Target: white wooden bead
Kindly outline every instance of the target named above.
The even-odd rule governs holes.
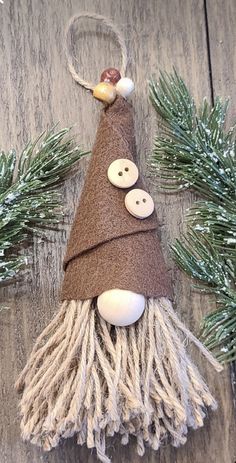
[[[140,219],[144,219],[151,215],[153,213],[154,209],[154,202],[150,194],[145,191],[141,189],[132,189],[126,194],[125,199],[125,206],[129,213],[135,217]]]
[[[127,326],[135,322],[140,318],[143,313],[145,306],[145,299],[143,295],[138,294],[131,291],[118,289],[112,289],[107,291],[106,291],[99,296],[97,300],[97,304],[98,310],[102,318],[109,323],[116,326]]]
[[[122,78],[117,82],[116,87],[117,94],[121,95],[122,97],[126,98],[133,92],[134,88],[134,84],[132,80],[129,78],[125,77],[123,78]]]
[[[136,183],[138,179],[139,173],[137,166],[130,159],[118,159],[112,162],[109,167],[107,173],[108,178],[111,183],[115,186],[119,188],[127,188],[131,187]]]

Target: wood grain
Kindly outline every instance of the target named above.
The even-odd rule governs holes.
[[[236,0],[228,0],[224,3],[220,0],[207,0],[206,4],[209,33],[210,57],[211,62],[212,78],[213,94],[214,98],[218,96],[225,99],[230,98],[231,101],[229,109],[229,115],[228,122],[234,122],[236,115],[235,95],[236,91],[236,58],[235,54],[236,44],[236,30],[235,26],[236,8]]]
[[[211,86],[207,45],[206,20],[203,0],[185,0],[131,0],[125,3],[114,0],[40,0],[5,0],[4,5],[0,5],[0,56],[1,68],[0,91],[0,146],[5,149],[15,146],[19,151],[29,139],[59,120],[61,127],[75,124],[74,130],[78,141],[89,149],[94,139],[100,106],[86,92],[73,82],[67,70],[63,48],[64,28],[70,16],[78,11],[86,10],[104,14],[113,18],[123,31],[129,48],[129,66],[127,74],[134,79],[136,86],[133,102],[136,113],[136,125],[138,152],[138,162],[146,177],[155,200],[161,225],[162,242],[168,265],[172,273],[176,296],[176,306],[189,327],[196,333],[203,313],[211,309],[210,300],[191,291],[189,282],[171,261],[168,245],[183,231],[183,217],[192,200],[191,194],[176,196],[158,195],[154,184],[148,175],[146,163],[156,129],[155,116],[147,97],[147,79],[161,69],[170,70],[174,65],[186,81],[197,101],[204,96],[211,97]],[[76,446],[74,439],[62,443],[61,447],[47,454],[31,445],[21,442],[17,407],[18,399],[13,388],[15,379],[22,368],[37,336],[48,322],[56,309],[62,275],[62,261],[70,227],[83,182],[88,160],[81,161],[77,175],[67,181],[63,189],[66,216],[59,233],[49,232],[46,243],[34,238],[34,245],[31,250],[32,262],[28,270],[22,274],[23,280],[1,291],[1,297],[10,309],[0,313],[0,400],[0,463],[60,463],[96,462],[95,453]],[[114,462],[200,463],[234,463],[236,450],[233,434],[234,422],[231,389],[228,370],[217,376],[195,351],[194,356],[219,402],[219,410],[208,417],[204,428],[196,432],[191,432],[187,444],[178,450],[165,446],[157,453],[148,450],[143,460],[136,456],[133,442],[126,448],[120,446],[116,438],[109,442],[109,450]],[[85,77],[96,81],[102,69],[119,62],[118,48],[105,30],[91,22],[86,22],[79,33],[75,34],[74,51]],[[221,27],[220,0],[207,2],[210,33],[210,43],[214,40],[215,34],[223,34],[221,40],[228,40],[235,29],[235,1],[231,0],[224,1],[224,29],[215,33],[214,23]],[[235,62],[226,63],[227,50],[217,55],[218,48],[210,44],[212,52],[212,65],[215,77],[213,82],[218,94],[220,89],[217,85],[221,79],[223,90],[225,71],[229,77],[227,92],[233,92],[233,83],[230,71]]]

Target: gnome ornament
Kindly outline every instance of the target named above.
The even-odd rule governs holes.
[[[98,459],[106,463],[110,462],[106,449],[106,437],[118,434],[123,444],[127,444],[131,435],[137,438],[137,453],[143,456],[146,444],[157,451],[161,443],[168,441],[177,446],[185,443],[188,427],[195,428],[202,426],[207,406],[215,409],[216,403],[202,377],[186,352],[183,339],[187,337],[194,342],[217,370],[221,369],[220,365],[180,321],[172,307],[172,289],[164,261],[158,236],[158,223],[153,201],[144,184],[135,161],[135,138],[132,106],[126,99],[134,87],[126,77],[123,83],[118,72],[109,70],[103,74],[102,82],[93,89],[94,96],[105,102],[100,121],[85,182],[72,228],[64,261],[65,274],[62,289],[62,304],[58,313],[38,339],[27,364],[19,378],[17,386],[22,393],[20,408],[22,417],[21,428],[23,438],[48,450],[58,445],[61,440],[75,435],[79,445],[86,444],[88,448],[96,447]],[[109,74],[114,81],[108,81]]]
[[[153,200],[146,190],[137,167],[134,162],[135,148],[134,127],[132,109],[129,101],[118,95],[113,104],[104,109],[101,118],[92,155],[79,205],[73,226],[64,263],[65,275],[62,291],[62,297],[66,300],[82,300],[96,298],[98,310],[105,320],[117,326],[126,326],[136,321],[143,314],[146,297],[171,296],[171,288],[156,232],[158,225]]]

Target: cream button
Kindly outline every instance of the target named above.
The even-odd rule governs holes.
[[[127,193],[125,197],[125,206],[129,213],[135,217],[141,219],[147,218],[149,216],[153,213],[154,209],[154,203],[152,198],[149,193],[141,189],[133,189]]]
[[[109,180],[111,184],[119,188],[127,188],[131,187],[135,184],[138,179],[139,173],[137,166],[131,160],[127,159],[117,159],[111,163],[108,169],[107,174]]]

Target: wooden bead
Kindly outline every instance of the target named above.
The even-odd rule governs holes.
[[[109,104],[113,103],[117,95],[115,87],[111,84],[107,82],[101,82],[97,85],[96,85],[93,91],[93,96],[97,99],[104,102]]]
[[[107,69],[106,69],[102,72],[100,80],[102,82],[108,82],[114,85],[121,79],[120,71],[114,68],[109,68]]]
[[[116,85],[116,90],[118,94],[125,98],[126,98],[133,92],[134,88],[134,84],[132,80],[130,78],[124,77],[119,80]]]
[[[106,291],[99,296],[97,300],[97,305],[100,315],[104,320],[113,325],[118,326],[127,326],[136,322],[141,316],[145,308],[145,299],[143,295],[132,292],[127,290],[115,289],[110,290]]]

